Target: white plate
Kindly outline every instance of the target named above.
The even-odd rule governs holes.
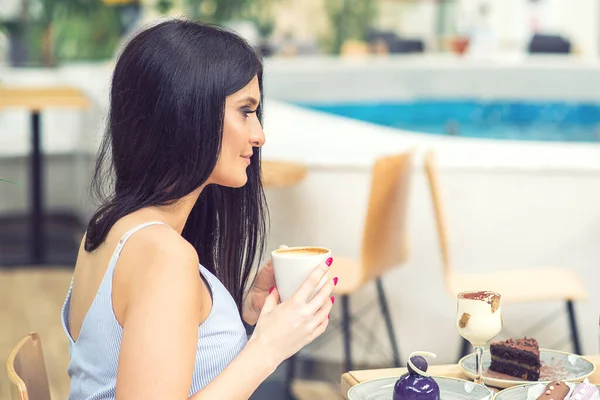
[[[489,389],[481,385],[477,385],[472,382],[455,378],[437,377],[433,377],[440,387],[440,397],[444,400],[491,400],[493,397],[493,392]],[[392,400],[394,386],[399,377],[393,377],[389,378],[383,378],[367,381],[354,386],[349,390],[348,395],[349,400]]]
[[[545,349],[540,349],[540,358],[542,366],[539,382],[548,382],[553,380],[557,380],[575,382],[581,382],[595,371],[595,365],[588,360],[580,356],[574,354]],[[531,383],[535,381],[528,381],[493,371],[489,371],[491,360],[489,350],[485,350],[483,354],[483,379],[485,384],[491,386],[499,388],[506,388],[527,383]],[[475,378],[475,352],[462,358],[459,362],[459,366],[466,375],[473,379]]]
[[[494,400],[523,400],[527,399],[527,395],[529,388],[533,386],[538,384],[543,385],[547,385],[547,383],[527,383],[529,384],[524,384],[511,387],[512,388],[505,389],[499,392],[495,395]],[[577,383],[570,383],[570,385],[577,385]],[[600,389],[600,386],[596,385],[599,389]]]

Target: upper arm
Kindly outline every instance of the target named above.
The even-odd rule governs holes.
[[[201,289],[203,284],[198,271],[197,256],[192,246],[178,239],[172,242],[160,245],[149,255],[140,257],[140,263],[146,262],[135,269],[137,274],[130,286],[126,310],[123,323],[123,335],[120,350],[117,383],[117,399],[188,399],[195,359],[198,336],[198,317],[201,311]]]

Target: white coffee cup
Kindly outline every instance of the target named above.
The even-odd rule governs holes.
[[[312,246],[299,246],[297,247],[282,247],[272,252],[271,253],[276,285],[281,301],[289,299],[301,286],[318,265],[331,257],[331,251],[327,248]],[[328,272],[323,278],[316,289],[309,296],[307,301],[311,299],[325,283],[328,278]]]

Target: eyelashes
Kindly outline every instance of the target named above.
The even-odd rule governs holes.
[[[242,108],[241,111],[245,118],[247,118],[252,114],[256,113],[257,109],[252,110],[249,108]]]

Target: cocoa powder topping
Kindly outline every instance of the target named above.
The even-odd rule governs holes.
[[[472,300],[483,301],[487,302],[491,306],[492,314],[499,308],[500,304],[500,295],[494,292],[488,291],[479,291],[477,292],[469,292],[459,294],[460,298]]]

